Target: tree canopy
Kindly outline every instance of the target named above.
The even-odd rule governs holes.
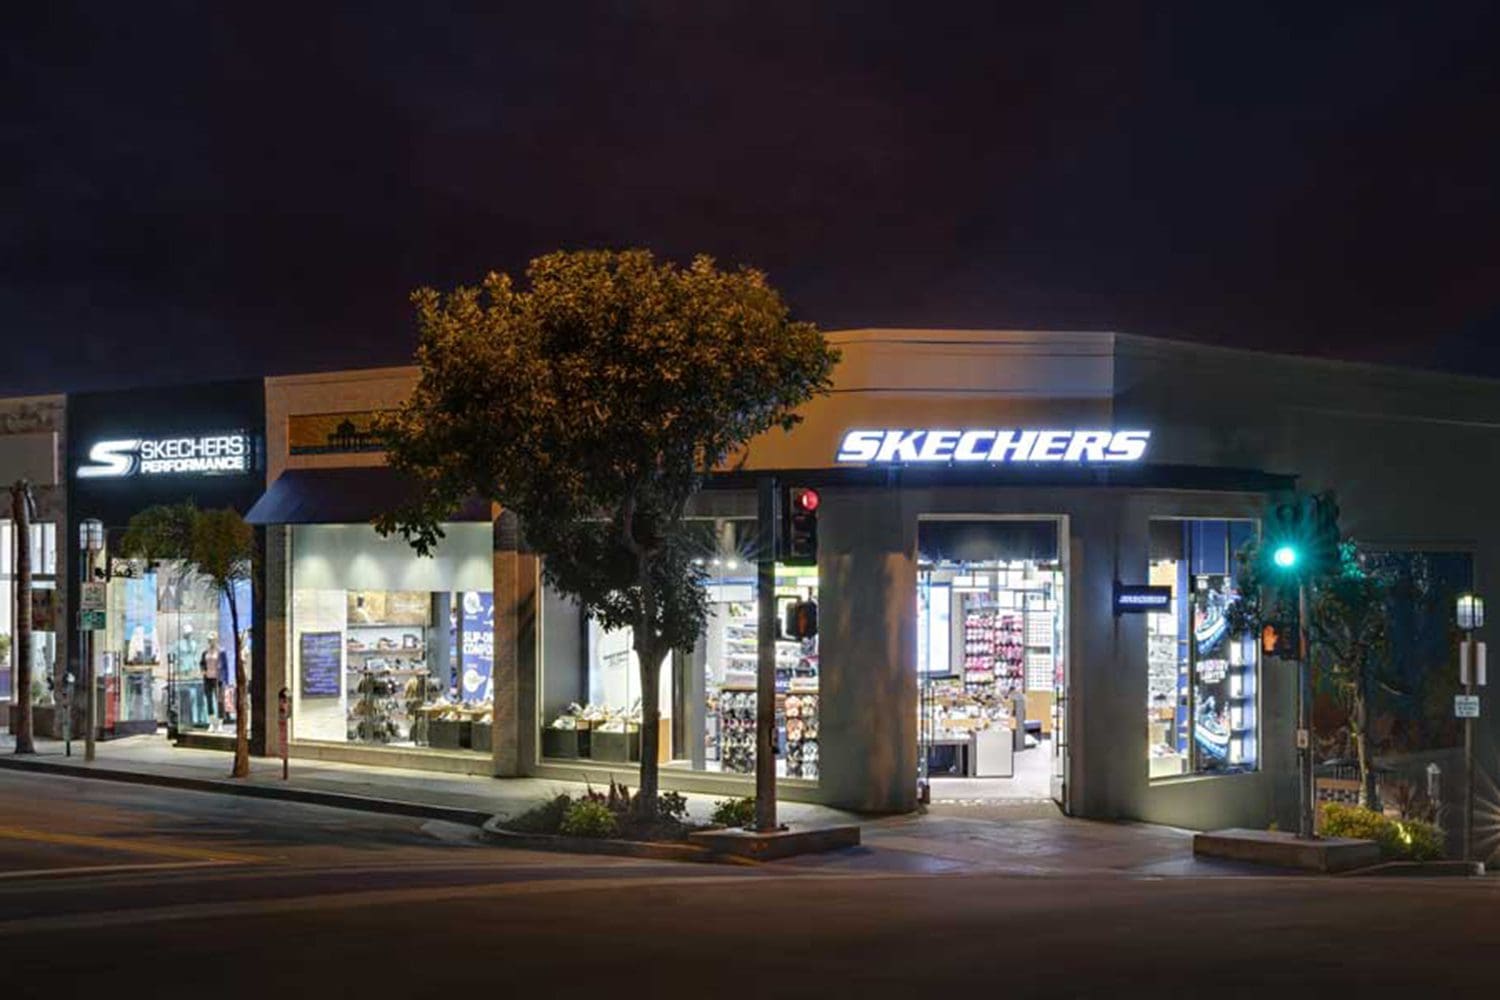
[[[422,552],[436,544],[443,519],[471,494],[487,498],[519,514],[526,542],[542,556],[545,579],[609,628],[630,627],[641,663],[645,742],[652,744],[656,666],[670,648],[690,648],[703,628],[706,610],[691,538],[684,522],[687,504],[710,472],[762,431],[796,424],[796,408],[829,388],[837,353],[811,323],[794,321],[780,296],[757,270],[722,270],[704,256],[684,267],[658,260],[646,250],[558,252],[531,261],[523,287],[504,274],[489,274],[479,286],[442,293],[426,287],[413,295],[420,336],[420,378],[412,398],[384,426],[391,463],[421,484],[419,499],[379,520],[382,531],[398,531]],[[654,793],[654,753],[643,746],[643,791]]]

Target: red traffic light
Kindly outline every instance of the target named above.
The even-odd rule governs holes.
[[[796,495],[796,503],[803,510],[809,512],[816,511],[820,503],[820,498],[817,492],[811,489],[803,489]]]

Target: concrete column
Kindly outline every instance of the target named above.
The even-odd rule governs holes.
[[[291,531],[288,526],[274,525],[263,529],[264,544],[263,575],[257,601],[252,670],[252,694],[254,731],[252,735],[252,754],[277,757],[281,751],[277,714],[279,690],[289,684],[288,653],[290,539]]]
[[[915,538],[908,537],[898,490],[824,490],[820,521],[820,799],[833,804],[875,812],[908,811],[916,806],[917,731]]]
[[[494,602],[495,620],[494,659],[492,687],[494,694],[493,765],[496,776],[516,776],[532,773],[536,757],[536,652],[537,590],[535,557],[522,551],[519,519],[511,511],[500,512],[494,523]]]

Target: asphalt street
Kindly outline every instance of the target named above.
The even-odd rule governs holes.
[[[1180,996],[1491,995],[1499,936],[1500,881],[1107,875],[1027,877],[976,870],[926,874],[871,871],[838,863],[747,867],[673,864],[512,851],[483,844],[468,827],[318,807],[42,775],[0,772],[0,971],[6,996],[445,997],[490,994],[649,996]]]

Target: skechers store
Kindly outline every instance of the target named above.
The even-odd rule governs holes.
[[[254,667],[262,618],[258,590],[248,580],[236,582],[234,596],[240,632],[234,633],[228,596],[184,561],[124,559],[120,541],[132,517],[153,505],[191,503],[202,509],[230,507],[244,514],[264,489],[264,392],[259,379],[69,396],[67,451],[69,522],[64,543],[68,562],[104,588],[103,623],[89,632],[89,656],[96,685],[98,736],[107,739],[165,731],[172,739],[229,748],[235,727],[235,648],[238,644],[248,679],[252,747],[264,747],[264,721],[252,706],[265,704],[264,684]],[[90,553],[81,541],[80,526],[90,519],[102,522],[102,545]],[[80,607],[76,574],[69,579],[69,608]],[[84,697],[80,686],[74,713],[82,718]],[[72,669],[82,682],[75,650]]]
[[[775,472],[782,485],[818,492],[817,567],[777,567],[777,601],[815,596],[820,620],[815,641],[777,641],[777,769],[783,796],[873,811],[909,811],[921,801],[1053,800],[1073,816],[1143,819],[1193,828],[1288,825],[1295,820],[1295,670],[1227,629],[1237,551],[1256,536],[1268,501],[1287,490],[1338,490],[1344,529],[1372,552],[1451,554],[1469,567],[1481,593],[1500,541],[1451,447],[1493,457],[1500,449],[1500,388],[1494,381],[1235,351],[1111,334],[870,330],[829,334],[843,352],[833,394],[809,403],[797,428],[765,434],[707,487],[695,506],[710,594],[711,621],[696,649],[667,659],[661,680],[663,786],[748,795],[753,782],[754,547],[755,477]],[[537,665],[535,775],[594,779],[631,775],[630,738],[642,718],[630,637],[604,632],[543,587],[534,661]]]

